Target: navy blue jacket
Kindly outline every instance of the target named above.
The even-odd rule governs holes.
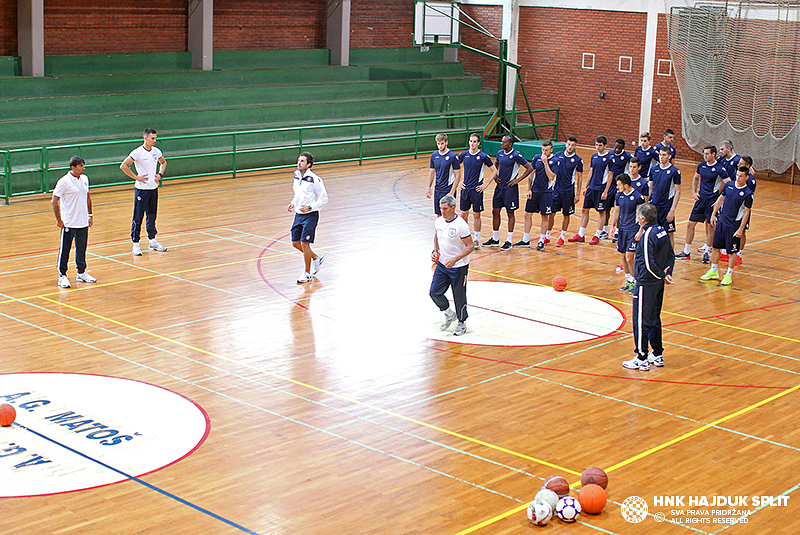
[[[663,283],[666,275],[671,274],[674,267],[675,255],[668,234],[661,226],[654,222],[644,227],[642,235],[636,246],[634,269],[634,274],[637,284],[654,284]]]

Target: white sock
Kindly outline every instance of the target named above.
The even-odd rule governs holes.
[[[732,268],[728,268],[726,274],[730,276],[732,276],[734,270]]]
[[[683,250],[684,254],[690,254],[691,249],[691,245],[690,243],[686,243]]]
[[[602,232],[602,229],[598,228],[594,236],[599,238]]]
[[[476,241],[480,241],[480,232],[477,232],[477,231],[473,233],[474,235],[474,240]]]
[[[608,233],[609,227],[608,225],[604,225],[602,229],[603,232],[604,230],[604,232]]]
[[[626,281],[631,282],[633,282],[633,277],[630,273],[626,273],[625,275]]]
[[[742,251],[741,251],[737,253],[737,255],[740,259],[742,256]]]
[[[561,230],[560,235],[560,239],[562,239],[563,240],[566,236],[566,232],[565,230]]]
[[[720,252],[721,255],[726,255],[728,254],[726,249],[721,249]]]
[[[543,243],[545,239],[545,234],[540,234],[539,242],[542,242]]]
[[[513,231],[509,231],[507,237],[507,241],[513,244]]]
[[[718,264],[713,264],[712,262],[711,267],[711,271],[717,272],[718,270]]]
[[[551,231],[549,230],[545,233],[545,237],[548,239],[550,239],[551,235]]]
[[[492,239],[496,241],[499,241],[499,230],[493,230],[492,235]]]
[[[522,241],[528,242],[530,239],[530,233],[525,233],[524,231]]]
[[[578,236],[580,237],[584,237],[586,229],[586,227],[580,227],[578,232]]]

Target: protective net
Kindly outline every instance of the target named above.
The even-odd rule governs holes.
[[[666,0],[669,50],[681,97],[682,111],[682,134],[689,146],[699,151],[707,144],[717,145],[726,138],[733,142],[736,153],[752,156],[756,169],[769,169],[781,174],[800,159],[800,0],[771,2],[757,0],[722,2]]]

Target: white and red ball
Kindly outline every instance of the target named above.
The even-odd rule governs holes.
[[[542,526],[546,525],[551,518],[553,513],[553,511],[549,504],[542,500],[534,499],[529,505],[527,509],[527,516],[531,523],[535,525]]]

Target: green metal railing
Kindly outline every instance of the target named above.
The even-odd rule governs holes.
[[[215,157],[230,158],[230,165],[223,169],[208,170],[167,176],[164,180],[230,175],[234,179],[238,174],[295,166],[294,159],[282,159],[269,165],[255,166],[238,164],[246,156],[287,150],[301,152],[312,148],[357,146],[357,152],[351,151],[351,155],[339,158],[323,158],[326,163],[358,161],[360,166],[365,160],[402,156],[418,156],[420,152],[420,138],[427,138],[434,132],[432,128],[425,129],[426,124],[435,121],[448,123],[446,128],[437,127],[435,133],[443,131],[449,134],[468,134],[483,129],[488,113],[475,113],[333,124],[297,126],[265,129],[162,137],[158,139],[158,146],[173,165],[176,161]],[[94,176],[101,168],[111,168],[110,172],[124,180],[96,183],[91,187],[115,186],[133,183],[117,168],[129,149],[141,140],[113,140],[105,141],[2,150],[4,182],[3,196],[7,205],[13,196],[50,192],[51,173],[70,170],[67,165],[50,165],[51,157],[54,153],[61,153],[57,159],[66,163],[71,155],[83,156],[90,149],[119,146],[120,158],[113,159],[106,157],[97,161],[86,160]],[[413,140],[413,150],[383,151],[376,155],[365,154],[365,148],[368,144],[404,141]],[[242,138],[260,135],[276,135],[296,142],[287,144],[265,145],[242,142]],[[369,127],[404,124],[413,126],[413,132],[383,135],[368,133]],[[181,149],[179,146],[216,138],[223,140],[216,149]],[[14,177],[25,174],[34,175],[33,181],[37,186],[21,191],[15,191]],[[316,132],[327,132],[326,139],[308,140]],[[337,134],[336,129],[350,131],[358,129],[357,136]],[[422,151],[427,152],[433,142],[427,139]],[[534,110],[535,113],[556,111],[556,124],[558,109]],[[534,126],[552,126],[548,123]]]

